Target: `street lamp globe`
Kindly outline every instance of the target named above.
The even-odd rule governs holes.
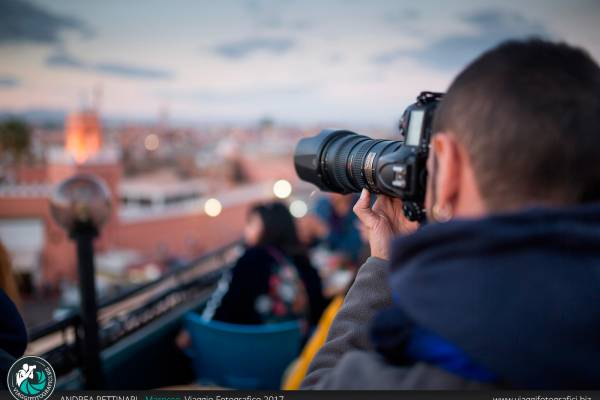
[[[89,225],[96,229],[100,229],[103,224],[109,219],[111,211],[111,196],[110,191],[106,183],[99,177],[89,174],[81,173],[68,178],[57,185],[52,194],[50,204],[52,216],[58,224],[70,233],[79,225]]]

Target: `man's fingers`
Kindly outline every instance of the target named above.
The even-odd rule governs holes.
[[[391,211],[391,202],[389,197],[381,195],[378,195],[372,209],[375,213],[380,214],[385,214],[390,211]]]
[[[386,216],[384,217],[391,222],[395,222],[397,215],[395,207],[394,199],[388,196],[382,195],[378,195],[375,203],[373,207],[373,211],[378,215]]]
[[[378,216],[375,214],[371,208],[370,201],[370,193],[364,188],[361,193],[360,197],[354,206],[353,210],[361,222],[369,228],[373,227],[377,221]]]
[[[379,195],[373,207],[373,211],[378,215],[380,215],[387,220],[395,233],[400,232],[405,221],[405,217],[402,208],[402,200],[383,195]]]

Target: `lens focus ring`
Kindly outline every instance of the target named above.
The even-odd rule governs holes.
[[[352,159],[352,174],[356,183],[359,188],[359,190],[363,188],[368,188],[367,182],[363,172],[363,168],[366,156],[370,150],[378,143],[382,142],[382,140],[369,140],[360,144],[356,150]]]
[[[337,153],[334,158],[334,175],[338,184],[342,186],[350,192],[353,192],[357,190],[349,175],[348,162],[349,164],[349,157],[354,147],[361,142],[370,139],[364,136],[360,136],[359,135],[346,137],[344,141],[340,141],[339,147]]]

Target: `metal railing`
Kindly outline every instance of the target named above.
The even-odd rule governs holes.
[[[208,297],[221,276],[232,264],[239,254],[240,241],[235,241],[205,254],[190,262],[185,266],[168,272],[156,280],[127,289],[115,296],[99,301],[99,319],[101,350],[109,347],[161,317],[182,306]],[[27,353],[41,356],[52,364],[58,377],[82,365],[81,343],[82,335],[81,318],[78,311],[74,311],[57,321],[33,328],[29,333],[30,346]]]

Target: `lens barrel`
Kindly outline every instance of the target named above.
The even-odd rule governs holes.
[[[301,139],[296,148],[294,158],[296,171],[301,179],[312,183],[323,190],[345,194],[359,192],[364,188],[375,193],[385,193],[384,188],[378,182],[376,174],[378,162],[381,156],[395,151],[401,147],[401,141],[374,139],[350,131],[340,130],[323,130],[317,136]]]

